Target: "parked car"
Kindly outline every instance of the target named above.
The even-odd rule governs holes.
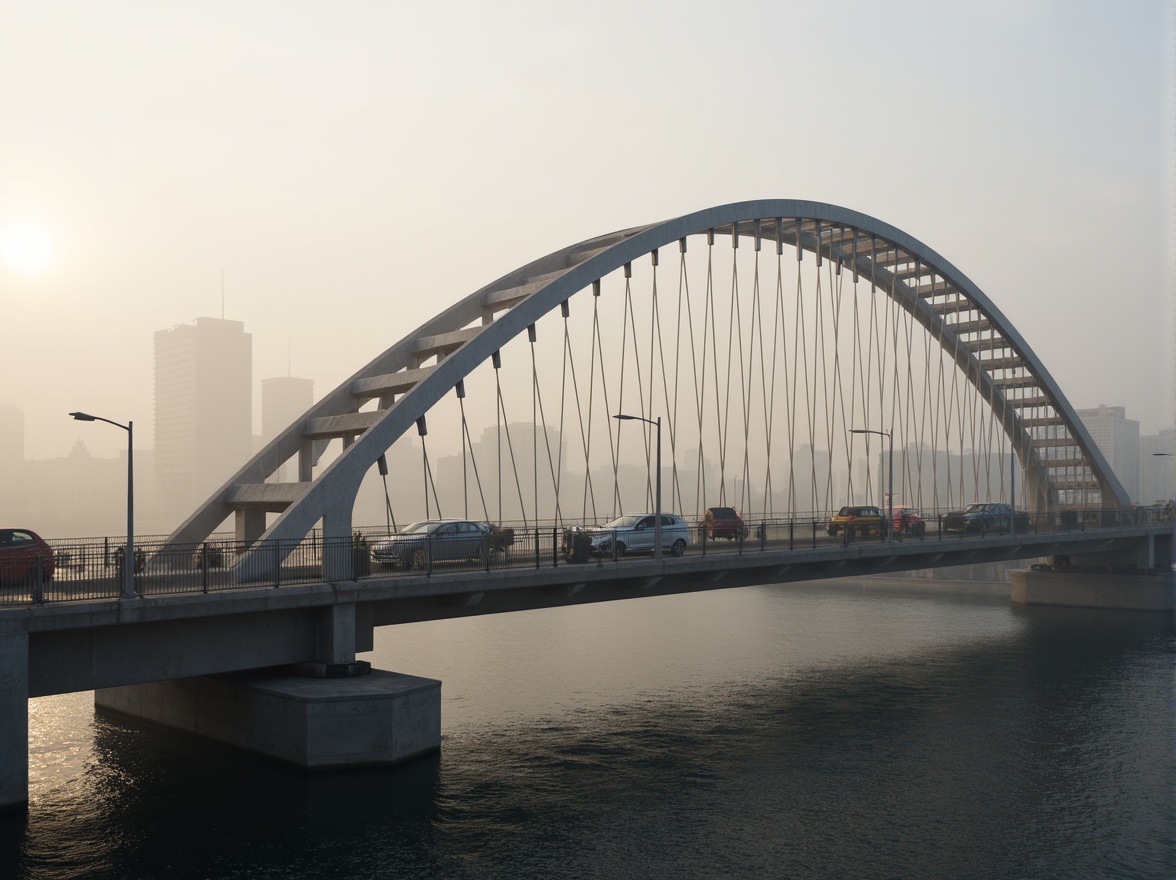
[[[708,539],[723,538],[730,540],[742,537],[746,539],[748,532],[747,527],[738,511],[732,507],[709,507],[705,513],[702,527]]]
[[[398,532],[373,544],[371,553],[374,560],[382,564],[420,569],[428,568],[430,560],[483,559],[490,549],[492,529],[485,523],[462,520],[436,519],[412,523]]]
[[[893,528],[895,533],[918,536],[924,535],[925,530],[925,520],[917,509],[904,505],[896,505],[893,509]]]
[[[655,546],[656,518],[654,514],[624,515],[600,527],[586,530],[591,536],[591,553],[608,557],[614,554],[613,542],[616,542],[616,555],[621,556],[631,552],[652,552]],[[682,556],[690,542],[690,528],[682,518],[676,515],[662,513],[662,550],[667,550],[674,556]]]
[[[55,570],[55,558],[53,550],[40,536],[28,529],[14,528],[0,528],[0,581],[32,581],[36,576],[39,569],[42,581],[48,581],[53,578]]]
[[[973,503],[964,509],[951,511],[944,516],[942,531],[959,533],[989,531],[1008,531],[1012,523],[1013,511],[1012,506],[1006,503]]]
[[[847,533],[852,536],[878,535],[884,530],[885,516],[879,508],[872,506],[843,506],[830,520],[827,531],[830,536],[837,536]]]

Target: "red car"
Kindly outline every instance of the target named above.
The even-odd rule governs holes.
[[[893,509],[893,525],[894,533],[921,536],[925,531],[925,520],[917,509],[903,505],[896,505]]]
[[[740,537],[747,537],[747,529],[739,512],[731,507],[711,507],[706,510],[703,525],[707,538],[712,539],[723,537],[731,541]]]
[[[53,578],[55,567],[54,553],[48,544],[35,533],[27,529],[9,528],[0,528],[0,581],[32,580],[39,568],[42,580],[47,581]]]

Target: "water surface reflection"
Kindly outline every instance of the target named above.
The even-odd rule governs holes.
[[[373,659],[380,665],[444,679],[444,736],[442,756],[392,770],[304,775],[239,753],[90,712],[84,694],[39,701],[41,746],[28,822],[0,821],[0,863],[24,877],[944,877],[1156,877],[1173,876],[1172,621],[1166,616],[1010,609],[1007,600],[879,594],[843,589],[759,588],[382,630]]]

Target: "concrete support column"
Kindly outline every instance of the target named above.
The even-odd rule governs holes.
[[[6,633],[0,632],[0,811],[26,808],[28,800],[28,632]]]
[[[313,445],[313,441],[303,441],[299,449],[298,456],[298,482],[311,482],[313,478],[313,468],[315,460]]]
[[[354,661],[356,653],[356,606],[352,604],[338,604],[316,609],[316,631],[315,662],[327,664],[346,664]]]
[[[264,510],[248,508],[235,511],[235,537],[238,545],[250,545],[257,541],[264,533],[266,528],[266,514]]]
[[[346,503],[328,509],[323,516],[323,578],[328,581],[351,580],[353,576],[353,563],[351,550],[352,524],[352,506],[354,499],[354,493],[347,496]]]

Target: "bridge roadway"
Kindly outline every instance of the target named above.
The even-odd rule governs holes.
[[[705,556],[696,545],[682,558],[638,556],[554,565],[524,554],[512,556],[509,567],[467,570],[453,563],[438,563],[431,573],[378,570],[360,580],[238,588],[207,593],[149,594],[133,600],[107,599],[53,602],[0,609],[0,636],[24,634],[28,642],[28,693],[30,697],[310,661],[328,654],[337,658],[370,649],[376,626],[744,586],[895,572],[974,563],[1068,555],[1135,560],[1141,569],[1156,563],[1156,540],[1169,541],[1170,525],[1154,524],[1061,533],[913,539],[886,543],[871,539],[848,543],[823,537],[803,543],[747,541],[741,549],[736,542],[709,542]],[[324,627],[333,647],[323,648]]]

